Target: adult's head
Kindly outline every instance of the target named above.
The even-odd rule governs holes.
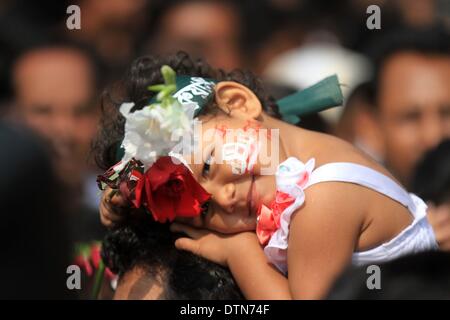
[[[423,199],[432,203],[437,206],[446,204],[450,205],[450,138],[443,141],[435,148],[426,153],[419,163],[415,170],[412,186],[413,191]]]
[[[54,149],[56,162],[61,176],[68,182],[76,182],[86,165],[91,140],[95,133],[98,119],[98,111],[96,97],[99,84],[96,64],[87,51],[81,47],[65,44],[50,44],[32,48],[22,53],[13,64],[11,74],[11,80],[14,92],[14,112],[17,117],[44,137],[50,142]]]
[[[430,151],[426,153],[417,166],[415,172],[412,182],[412,191],[421,197],[428,205],[428,219],[434,230],[438,244],[442,250],[450,251],[450,158],[450,140],[447,139]]]
[[[114,77],[123,70],[135,54],[138,44],[146,32],[145,27],[149,11],[148,4],[154,1],[142,0],[136,0],[132,1],[124,0],[114,0],[110,1],[96,0],[79,0],[78,3],[81,13],[81,30],[71,30],[64,28],[66,37],[89,44],[101,58],[103,63],[108,67],[105,69],[107,77]]]
[[[373,266],[351,267],[346,270],[335,283],[328,295],[328,299],[335,300],[381,300],[404,299],[412,300],[421,299],[450,299],[450,293],[448,289],[450,285],[450,253],[438,251],[428,251],[409,255],[387,262],[381,264],[373,268]],[[368,285],[373,285],[373,288]]]
[[[162,224],[153,221],[152,216],[148,215],[117,229],[109,231],[103,242],[103,257],[109,267],[120,276],[115,294],[115,299],[143,299],[147,300],[196,299],[202,300],[211,299],[242,299],[241,293],[228,270],[220,266],[187,252],[177,250],[174,245],[176,237],[169,229],[167,224]]]
[[[450,82],[450,36],[446,30],[437,27],[429,29],[413,30],[405,30],[392,33],[377,41],[376,65],[371,104],[374,108],[374,118],[381,136],[385,151],[384,160],[389,167],[405,185],[409,185],[414,168],[417,162],[426,151],[436,146],[443,139],[450,136],[450,90],[448,90]]]
[[[148,41],[147,50],[154,54],[165,54],[180,50],[188,52],[194,57],[203,58],[216,67],[230,70],[241,66],[242,62],[241,42],[242,34],[242,23],[239,9],[235,1],[211,0],[192,0],[186,1],[174,0],[164,1],[154,4],[154,21],[152,25],[151,35]]]
[[[334,133],[339,137],[348,141],[367,153],[375,159],[380,160],[383,153],[383,145],[379,130],[377,130],[377,126],[373,123],[373,108],[370,101],[370,82],[363,82],[353,89],[348,98]]]
[[[4,257],[0,266],[0,272],[3,276],[0,292],[0,299],[58,299],[74,297],[72,292],[66,288],[66,269],[70,263],[70,248],[67,235],[68,231],[63,208],[61,204],[60,186],[55,176],[47,149],[40,139],[27,129],[0,121],[0,144],[2,148],[2,156],[0,160],[0,216],[1,220],[0,229],[0,238]]]

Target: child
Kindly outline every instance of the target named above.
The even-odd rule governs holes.
[[[127,207],[144,208],[159,222],[176,220],[171,231],[186,233],[190,238],[177,239],[176,248],[192,252],[229,268],[247,299],[323,298],[335,279],[351,260],[355,264],[374,264],[393,259],[401,255],[437,247],[433,232],[426,219],[426,205],[416,196],[408,194],[385,169],[350,145],[334,137],[302,129],[279,120],[277,105],[267,96],[258,80],[248,73],[236,71],[229,74],[212,69],[202,61],[192,61],[184,52],[163,58],[140,58],[133,64],[125,81],[125,97],[120,101],[135,103],[122,105],[121,112],[126,119],[124,127],[122,118],[114,108],[107,112],[97,144],[98,163],[105,169],[116,163],[116,148],[121,145],[125,152],[121,162],[101,178],[101,182],[114,188],[105,190],[100,209],[102,222],[109,227],[125,218],[132,220],[134,213],[126,214]],[[163,83],[163,78],[160,70],[163,65],[171,66],[179,76],[201,77],[203,94],[196,95],[181,86],[173,96],[180,101],[189,100],[195,116],[203,123],[198,143],[190,158],[172,153],[183,164],[174,164],[166,158],[168,141],[161,132],[168,126],[161,122],[158,130],[137,131],[146,112],[151,119],[148,125],[155,125],[153,114],[166,112],[161,106],[171,104],[162,100],[171,85],[150,88],[160,90],[158,105],[148,109],[144,108],[155,95],[146,87]],[[268,174],[267,158],[272,168],[275,162],[276,173]],[[212,141],[207,133],[214,131],[219,138]],[[164,79],[167,84],[172,76],[166,75]],[[268,149],[265,159],[261,150]]]

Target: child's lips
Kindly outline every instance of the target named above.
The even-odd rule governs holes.
[[[249,216],[256,216],[258,212],[260,204],[259,202],[259,198],[256,186],[256,179],[255,175],[252,175],[252,179],[251,184],[249,190],[247,201],[249,210]]]

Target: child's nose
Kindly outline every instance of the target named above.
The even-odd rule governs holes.
[[[228,183],[218,190],[217,194],[213,196],[213,197],[217,204],[223,208],[226,212],[230,214],[234,212],[234,207],[236,203],[236,189],[235,184],[231,183]]]

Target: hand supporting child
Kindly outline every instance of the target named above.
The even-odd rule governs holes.
[[[120,192],[107,187],[103,192],[102,195],[99,208],[101,223],[105,226],[109,228],[114,228],[118,226],[126,217],[126,211],[124,210],[127,206],[127,202],[125,198],[121,196]]]
[[[434,231],[436,238],[437,243],[438,243],[441,250],[450,252],[450,204],[443,204],[439,206],[435,206],[431,203],[428,203],[428,220]]]

